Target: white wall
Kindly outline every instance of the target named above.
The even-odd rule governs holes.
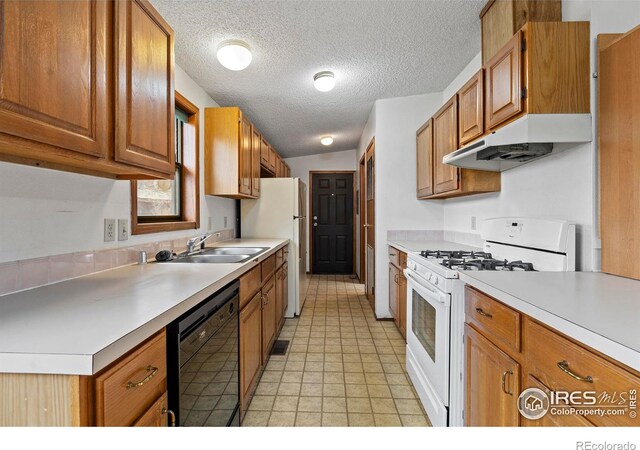
[[[310,171],[344,171],[357,171],[356,153],[356,149],[345,151],[319,154],[300,157],[286,158],[285,161],[291,169],[291,176],[300,178],[305,183],[310,195]],[[309,209],[311,199],[307,199],[307,210],[306,214],[310,221],[311,215]],[[309,258],[311,253],[307,251],[307,271],[310,271],[311,267]],[[309,233],[309,229],[307,226],[307,237],[308,249],[311,245],[311,242]]]
[[[213,217],[211,230],[224,230],[224,216],[228,218],[228,228],[234,228],[235,210],[233,200],[201,196],[201,230],[194,230],[133,236],[127,241],[111,243],[103,243],[103,218],[130,219],[130,182],[119,181],[0,162],[0,262],[11,261],[88,250],[95,250],[190,236],[208,229],[209,217]],[[176,66],[175,86],[177,90],[193,103],[201,108],[218,105],[180,68]],[[203,168],[203,149],[201,144],[200,149],[201,185],[204,185]],[[201,115],[200,140],[202,144],[204,133],[204,111]]]

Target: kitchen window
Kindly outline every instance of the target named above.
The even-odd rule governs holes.
[[[175,176],[173,180],[143,180],[131,182],[132,217],[132,234],[141,234],[199,228],[199,187],[198,162],[199,109],[176,91],[175,96],[176,109],[175,114]]]

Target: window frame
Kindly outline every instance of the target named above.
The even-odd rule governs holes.
[[[157,216],[153,221],[149,216],[140,221],[137,205],[138,201],[136,180],[131,180],[131,227],[132,235],[144,234],[193,229],[198,229],[200,225],[200,197],[199,148],[200,136],[199,132],[200,124],[199,115],[200,111],[198,107],[192,103],[177,91],[175,91],[175,107],[185,112],[188,116],[187,123],[194,126],[196,139],[195,140],[194,156],[190,164],[185,157],[185,148],[182,149],[181,173],[179,189],[181,216]]]

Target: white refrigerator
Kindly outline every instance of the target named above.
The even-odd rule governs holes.
[[[289,318],[299,315],[304,304],[307,289],[306,258],[307,247],[306,242],[306,200],[307,196],[306,185],[298,178],[277,178],[269,179],[261,178],[260,183],[260,198],[253,200],[241,200],[241,238],[281,238],[290,240],[289,247],[288,272],[289,305],[285,315]]]

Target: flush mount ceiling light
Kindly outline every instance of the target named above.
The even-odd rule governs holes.
[[[328,146],[332,144],[334,140],[332,136],[322,136],[320,140],[321,144],[325,146]]]
[[[329,71],[324,71],[317,73],[314,77],[314,85],[317,90],[321,92],[326,92],[330,91],[334,88],[335,84],[335,76],[333,72]]]
[[[249,45],[242,41],[238,40],[227,40],[220,44],[217,51],[217,60],[226,68],[233,71],[239,71],[245,69],[252,62],[252,54]]]

